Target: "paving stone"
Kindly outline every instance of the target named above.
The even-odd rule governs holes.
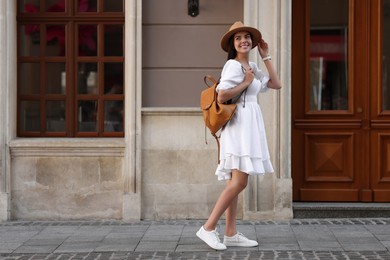
[[[91,252],[95,250],[99,245],[99,242],[73,242],[71,243],[69,242],[65,242],[57,248],[54,252],[60,253],[73,252]]]
[[[268,242],[259,242],[259,247],[258,245],[259,250],[280,250],[285,251],[296,250],[300,250],[300,247],[298,243],[295,243],[291,241],[289,242],[282,243]]]
[[[139,226],[127,226],[113,227],[113,228],[110,233],[111,234],[119,234],[123,233],[127,235],[129,235],[133,237],[142,237],[148,229],[150,227],[145,225],[141,225]]]
[[[258,240],[261,241],[279,241],[279,239],[285,239],[294,240],[296,239],[292,229],[290,226],[256,226],[256,235]]]
[[[173,236],[180,236],[182,233],[184,226],[185,225],[178,225],[180,226],[172,225],[151,225],[147,231],[145,233],[144,237],[158,237],[170,235]]]
[[[383,245],[384,246],[389,250],[390,250],[390,241],[381,241],[381,242]]]
[[[124,251],[122,252],[134,251],[138,244],[138,243],[131,244],[129,243],[102,243],[93,250],[96,252],[119,252]]]
[[[335,237],[333,233],[330,230],[328,226],[318,225],[310,225],[306,226],[293,226],[292,228],[295,235],[298,241],[319,241],[324,242],[331,241],[335,241]]]
[[[25,242],[23,245],[27,246],[31,246],[48,245],[55,245],[59,246],[61,244],[65,241],[65,238],[41,238],[33,237],[33,238]]]
[[[9,231],[6,233],[4,233],[0,235],[0,243],[17,243],[24,242],[30,239],[39,233],[38,231]]]
[[[342,238],[359,237],[371,237],[373,236],[371,232],[365,227],[367,226],[351,225],[344,225],[342,226],[329,226],[329,228],[334,235],[338,238]]]
[[[0,254],[3,253],[11,253],[15,251],[18,247],[22,246],[22,243],[0,243]]]
[[[300,247],[301,250],[306,251],[343,251],[343,249],[341,245],[336,241],[319,241],[313,240],[311,241],[298,241],[298,243]]]
[[[192,245],[188,244],[181,244],[177,246],[176,251],[177,252],[199,252],[216,251],[206,245],[207,244],[203,243],[201,244],[196,244]]]
[[[145,252],[149,251],[157,252],[161,251],[166,252],[173,252],[176,250],[177,244],[176,242],[172,241],[141,241],[138,245],[135,250],[135,252]]]
[[[49,226],[47,227],[42,228],[40,234],[46,235],[44,234],[71,234],[75,232],[75,231],[79,229],[79,227],[75,226]]]
[[[97,235],[92,235],[85,234],[81,235],[77,235],[68,237],[65,242],[68,243],[85,242],[99,242],[103,241],[103,239],[107,236]]]
[[[50,253],[54,251],[58,246],[56,245],[22,245],[15,250],[14,253]]]
[[[344,242],[346,243],[341,243],[342,246],[345,251],[371,251],[369,250],[378,251],[385,251],[387,250],[385,246],[381,243],[376,243],[370,242],[366,243],[362,242],[363,243],[348,242]]]

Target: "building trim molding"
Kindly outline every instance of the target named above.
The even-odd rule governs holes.
[[[270,47],[270,53],[273,58],[275,68],[282,81],[283,88],[279,91],[266,94],[267,98],[259,97],[261,104],[267,108],[263,113],[266,122],[275,122],[265,127],[274,131],[267,134],[270,151],[275,170],[274,176],[266,177],[262,177],[256,176],[250,183],[244,194],[244,219],[288,219],[293,217],[292,206],[291,154],[290,143],[291,145],[291,90],[291,68],[291,11],[292,5],[291,0],[263,1],[258,1],[244,0],[244,24],[259,28]],[[265,69],[259,53],[253,51],[250,58]]]
[[[41,157],[39,156],[48,157],[124,157],[125,143],[123,138],[104,139],[72,138],[67,139],[63,138],[18,138],[13,140],[9,143],[11,158],[18,157]]]
[[[141,157],[142,150],[141,141],[141,111],[142,89],[142,0],[126,1],[125,10],[125,40],[126,44],[125,53],[125,84],[126,88],[125,97],[125,120],[126,124],[125,131],[125,144],[124,177],[125,181],[124,186],[123,215],[123,220],[127,221],[132,220],[139,220],[141,217]]]
[[[0,221],[5,221],[10,219],[10,209],[11,199],[10,194],[11,184],[10,177],[11,179],[10,156],[8,145],[9,141],[16,136],[16,78],[17,71],[16,56],[16,35],[17,31],[16,26],[16,1],[12,0],[7,0],[0,3],[0,24],[1,28],[0,33],[0,43],[2,47],[0,50],[0,101],[1,99],[0,116],[1,122],[0,126],[1,142],[0,140],[1,147],[0,190]]]

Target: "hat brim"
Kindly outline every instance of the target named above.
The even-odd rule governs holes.
[[[255,28],[251,27],[240,27],[229,31],[222,37],[221,42],[221,48],[226,52],[228,52],[229,46],[229,39],[236,33],[242,31],[247,31],[251,34],[252,38],[252,49],[257,46],[257,45],[260,41],[262,37],[260,31]]]

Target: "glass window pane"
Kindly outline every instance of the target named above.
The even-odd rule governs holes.
[[[65,12],[65,7],[66,1],[64,0],[45,0],[45,5],[47,13],[48,12]]]
[[[97,101],[79,101],[78,106],[78,131],[81,132],[96,132],[98,124],[97,113],[98,112]]]
[[[49,56],[65,56],[65,45],[66,41],[65,30],[65,25],[47,25],[46,28],[46,55]]]
[[[46,127],[48,132],[65,132],[66,130],[65,109],[65,101],[48,101],[46,104]]]
[[[104,55],[107,56],[123,56],[123,25],[108,25],[104,26]]]
[[[98,94],[98,64],[96,63],[85,63],[82,62],[78,63],[78,93],[81,94]]]
[[[97,0],[78,0],[78,12],[97,12]]]
[[[107,132],[122,132],[123,130],[123,101],[119,101],[115,100],[113,101],[105,101],[104,104],[104,131]]]
[[[104,12],[123,12],[123,0],[104,0]]]
[[[19,9],[21,12],[28,13],[35,13],[40,11],[40,0],[19,0]]]
[[[26,25],[22,25],[20,28],[20,52],[21,56],[39,56],[40,54],[40,25],[38,24],[28,24]]]
[[[390,79],[389,81],[390,73],[390,14],[390,0],[383,0],[383,19],[382,23],[383,27],[382,35],[383,57],[382,56],[383,67],[382,84],[383,88],[382,92],[383,98],[383,110],[390,110]]]
[[[40,70],[40,63],[20,63],[19,84],[20,94],[39,94],[40,92]]]
[[[21,108],[20,109],[20,126],[22,131],[39,132],[41,128],[40,127],[40,105],[39,101],[22,101],[20,104]]]
[[[123,63],[105,63],[104,66],[104,93],[107,94],[123,94]]]
[[[78,40],[79,52],[79,56],[97,56],[97,25],[79,25],[78,28]]]
[[[46,93],[49,94],[65,94],[66,82],[66,78],[64,82],[63,78],[66,72],[65,63],[46,63]]]
[[[310,110],[348,110],[348,0],[333,1],[311,0],[310,33]]]

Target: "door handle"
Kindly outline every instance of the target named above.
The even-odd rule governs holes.
[[[356,109],[357,113],[362,113],[363,112],[363,108],[361,107],[359,107]]]

